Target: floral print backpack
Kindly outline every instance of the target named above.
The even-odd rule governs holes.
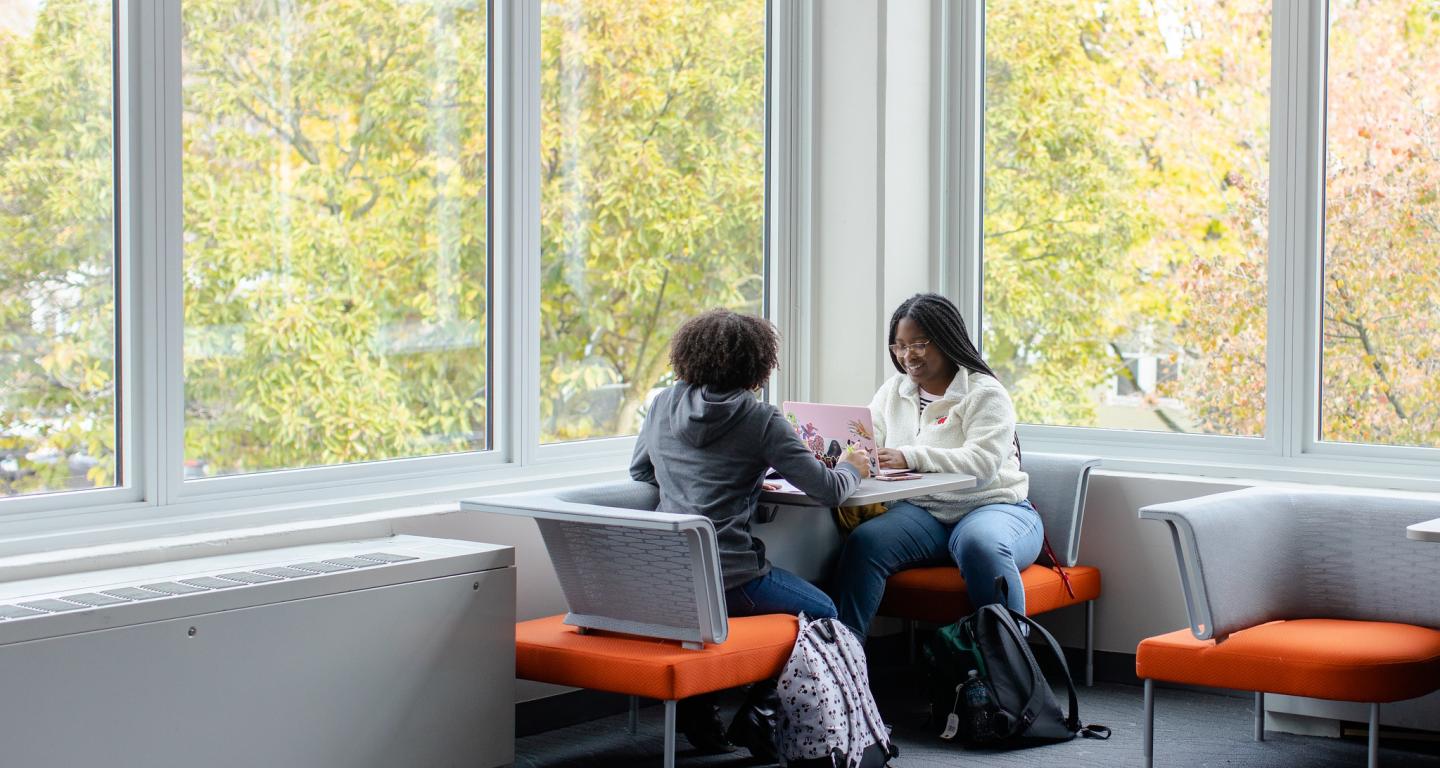
[[[795,647],[778,681],[779,700],[778,747],[788,766],[799,768],[819,766],[838,768],[882,768],[897,754],[870,690],[863,648],[848,628],[836,619],[812,620],[801,614]]]

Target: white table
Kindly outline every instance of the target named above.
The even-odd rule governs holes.
[[[1424,541],[1440,542],[1440,518],[1436,518],[1428,521],[1414,524],[1407,527],[1407,538]]]
[[[926,473],[916,480],[882,481],[871,478],[864,479],[854,493],[844,501],[845,507],[900,500],[942,492],[961,490],[972,488],[976,485],[976,477],[967,474],[951,473]],[[780,490],[761,492],[760,504],[815,507],[826,506],[809,497],[784,480],[770,480],[769,482],[781,485]]]

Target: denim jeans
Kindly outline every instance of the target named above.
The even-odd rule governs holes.
[[[831,598],[816,586],[788,571],[772,566],[767,574],[727,591],[725,595],[728,616],[749,616],[776,613],[796,615],[803,612],[812,619],[836,617],[836,608]]]
[[[835,588],[839,619],[863,638],[882,600],[886,579],[897,571],[912,567],[952,562],[958,565],[966,583],[969,596],[974,607],[1000,602],[994,581],[1004,575],[1008,589],[1008,608],[1024,613],[1025,599],[1019,569],[1033,563],[1041,551],[1044,533],[1042,520],[1027,500],[1017,504],[994,504],[977,507],[952,525],[943,524],[927,511],[909,502],[897,502],[885,513],[858,526],[846,540],[836,569]]]

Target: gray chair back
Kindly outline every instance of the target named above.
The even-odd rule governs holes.
[[[1078,562],[1081,531],[1090,470],[1101,463],[1098,458],[1077,455],[1024,452],[1022,456],[1022,468],[1029,476],[1029,499],[1036,508],[1044,522],[1045,532],[1062,566],[1075,566]],[[1042,553],[1041,561],[1046,561]]]
[[[626,481],[545,493],[526,493],[491,497],[469,501],[466,509],[535,518],[570,610],[564,622],[573,626],[681,641],[693,647],[726,641],[728,625],[713,522],[702,516],[652,512],[659,499],[653,485]]]
[[[1319,618],[1399,622],[1440,629],[1440,545],[1406,538],[1407,526],[1440,516],[1440,504],[1432,500],[1364,492],[1251,488],[1141,508],[1140,517],[1167,522],[1171,530],[1192,630],[1198,639],[1222,638],[1233,632],[1273,620]]]

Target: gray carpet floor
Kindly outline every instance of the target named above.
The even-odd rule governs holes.
[[[1108,741],[1078,739],[1065,743],[1012,751],[966,750],[940,741],[923,723],[927,706],[914,678],[902,672],[877,677],[876,696],[902,754],[891,763],[895,768],[1048,766],[1084,768],[1126,768],[1143,766],[1141,688],[1132,685],[1102,684],[1080,690],[1080,715],[1083,722],[1109,725],[1115,733]],[[1251,699],[1198,691],[1160,688],[1156,698],[1156,766],[1202,768],[1213,766],[1360,768],[1365,765],[1366,745],[1363,737],[1336,739],[1267,732],[1265,742],[1251,741],[1252,707]],[[641,709],[639,734],[630,736],[624,714],[518,739],[516,768],[661,766],[663,709],[653,705]],[[1398,738],[1381,738],[1381,765],[1385,768],[1440,768],[1440,743]],[[742,750],[730,755],[700,755],[692,751],[681,735],[677,763],[680,768],[752,768],[761,765]],[[738,700],[724,711],[728,717]]]

